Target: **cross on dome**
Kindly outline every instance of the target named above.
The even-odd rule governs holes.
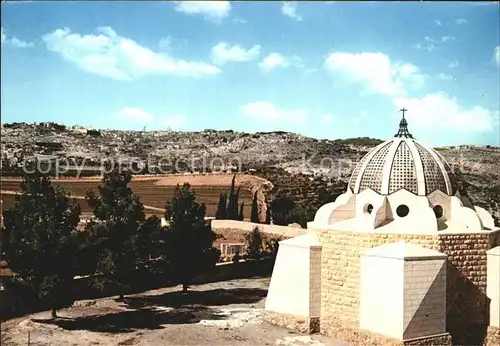
[[[405,112],[408,110],[403,107],[404,108],[400,109],[400,112],[402,112],[402,116],[404,120],[405,118]]]
[[[408,124],[405,118],[405,112],[409,111],[403,107],[400,111],[402,114],[402,118],[399,124],[399,128],[398,132],[394,135],[394,137],[405,138],[413,138],[413,137],[409,132],[408,128]]]

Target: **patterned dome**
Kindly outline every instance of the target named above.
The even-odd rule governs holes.
[[[406,190],[420,196],[426,196],[437,190],[451,196],[455,194],[457,189],[456,180],[450,166],[438,152],[416,141],[408,131],[406,121],[403,116],[398,133],[391,139],[380,144],[363,157],[354,170],[349,183],[349,187],[355,194],[369,188],[382,195],[388,195],[402,189]]]

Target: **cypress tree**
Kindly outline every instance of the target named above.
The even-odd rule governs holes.
[[[236,209],[234,204],[238,202],[236,201],[235,200],[235,175],[233,175],[233,177],[231,185],[229,192],[229,197],[227,205],[226,218],[232,220],[234,220],[237,213],[233,212],[236,210],[237,212],[238,204],[236,204]]]
[[[227,193],[223,192],[221,192],[219,198],[219,200],[217,210],[215,216],[216,219],[221,220],[226,219],[227,217]]]
[[[240,188],[239,186],[234,196],[234,201],[232,206],[231,217],[232,220],[239,220],[239,209],[238,211],[239,203],[239,198]]]
[[[266,213],[265,222],[263,223],[267,224],[271,224],[271,207],[269,203],[267,204]]]
[[[242,221],[244,220],[244,202],[242,202],[240,207],[239,214],[239,220]]]
[[[257,192],[255,192],[252,203],[251,212],[251,222],[255,223],[259,223],[258,202],[257,204]]]

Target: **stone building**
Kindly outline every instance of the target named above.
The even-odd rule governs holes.
[[[395,136],[372,149],[355,167],[347,191],[333,202],[322,206],[308,225],[306,234],[280,242],[266,302],[267,315],[271,322],[311,332],[321,332],[357,345],[449,345],[456,344],[475,345],[500,345],[500,281],[500,229],[496,227],[490,214],[460,195],[455,177],[450,166],[439,153],[414,139],[409,133],[404,113]]]

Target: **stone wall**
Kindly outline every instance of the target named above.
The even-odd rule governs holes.
[[[452,346],[451,338],[448,333],[435,335],[423,338],[416,338],[403,341],[359,329],[357,325],[351,325],[340,319],[333,317],[326,319],[322,316],[320,320],[320,329],[321,333],[339,338],[353,345],[360,346]]]
[[[484,340],[486,327],[489,323],[489,301],[486,294],[487,272],[487,256],[486,251],[498,245],[500,232],[484,232],[472,234],[440,234],[438,250],[448,255],[447,267],[447,328],[456,344],[481,344]]]
[[[347,334],[352,333],[348,326],[359,327],[359,312],[360,290],[359,284],[360,266],[360,254],[362,250],[398,241],[404,241],[442,252],[448,255],[447,276],[447,330],[451,333],[455,344],[474,344],[484,338],[488,319],[486,292],[486,251],[499,243],[499,231],[471,234],[455,234],[443,232],[438,235],[413,235],[377,234],[324,230],[318,230],[318,239],[322,245],[321,324],[321,331],[347,341],[350,335],[343,335],[345,329]],[[346,327],[339,327],[340,323]],[[333,325],[330,321],[336,321]]]
[[[245,242],[245,236],[251,232],[257,226],[262,233],[264,239],[277,238],[286,239],[298,236],[306,233],[308,230],[284,226],[254,223],[245,221],[225,220],[211,220],[211,229],[217,234],[224,237],[217,242],[227,242],[223,239],[233,242]]]

